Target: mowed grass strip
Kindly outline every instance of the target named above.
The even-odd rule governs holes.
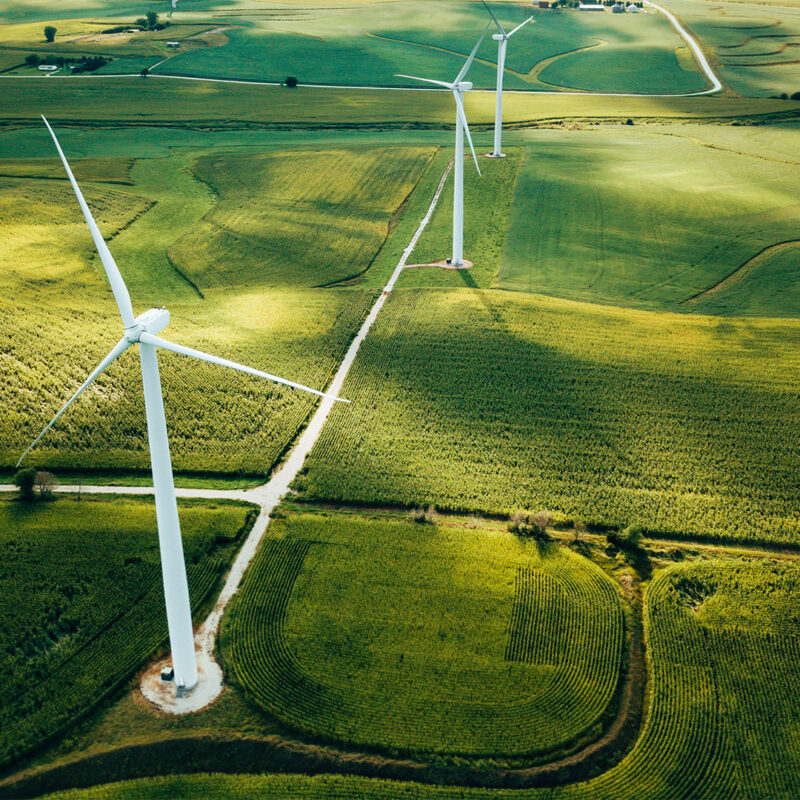
[[[6,498],[0,501],[0,543],[3,553],[3,569],[0,578],[0,722],[0,764],[7,766],[27,751],[56,734],[121,685],[166,641],[167,634],[155,514],[151,500],[83,498],[27,503]],[[247,504],[193,503],[181,505],[181,524],[193,610],[197,613],[213,593],[240,543],[242,533],[252,522]]]
[[[560,748],[595,728],[610,702],[618,681],[623,637],[622,607],[613,585],[596,565],[555,544],[543,548],[504,532],[451,529],[443,526],[302,515],[275,522],[227,616],[222,638],[224,656],[238,683],[250,697],[289,724],[304,731],[354,744],[406,750],[479,755],[541,754]],[[520,599],[516,576],[521,568],[542,576],[534,605]],[[514,625],[525,630],[524,656],[508,658],[508,639],[520,636]]]
[[[430,147],[380,147],[360,149],[333,148],[320,151],[286,151],[261,155],[212,154],[200,157],[193,168],[198,179],[213,188],[218,200],[198,224],[169,250],[174,262],[199,288],[239,286],[318,286],[350,278],[366,271],[387,236],[390,220],[429,165],[436,149]]]
[[[792,377],[797,366],[800,325],[796,321],[736,320],[644,312],[494,291],[395,289],[361,350],[342,392],[353,404],[334,410],[295,486],[306,498],[409,506],[433,504],[444,509],[506,513],[518,508],[542,508],[605,525],[644,524],[649,530],[675,534],[798,542],[800,495],[796,418],[800,412],[800,395]]]

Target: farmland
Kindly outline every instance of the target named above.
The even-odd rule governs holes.
[[[72,498],[32,504],[0,500],[0,538],[4,555],[4,569],[0,581],[0,612],[4,621],[0,641],[0,763],[3,767],[29,749],[56,734],[127,681],[131,674],[162,646],[167,636],[153,505],[129,499],[102,500]],[[182,523],[192,602],[197,612],[208,603],[251,521],[245,504],[210,505],[193,503],[182,508]]]
[[[103,374],[26,458],[65,484],[47,503],[0,498],[0,798],[370,798],[436,800],[795,800],[800,771],[797,691],[800,632],[800,461],[799,100],[791,100],[800,0],[784,4],[664,0],[699,42],[725,86],[711,95],[691,51],[662,14],[651,8],[624,14],[491,3],[508,28],[534,15],[508,47],[502,159],[488,159],[496,103],[493,91],[468,92],[465,103],[482,175],[465,156],[465,270],[437,269],[452,245],[454,107],[449,91],[423,89],[397,72],[452,79],[488,19],[477,0],[192,0],[135,6],[100,0],[0,2],[0,92],[0,264],[0,484],[10,484],[18,456],[120,336],[120,320],[108,283],[40,114],[52,122],[130,291],[135,313],[162,304],[172,313],[166,338],[331,392],[352,402],[333,404],[260,379],[164,353],[160,361],[171,455],[182,498],[180,511],[202,683],[184,700],[158,677],[168,658],[158,538],[149,490],[151,475],[138,359],[128,353]],[[96,75],[44,75],[17,60],[28,55],[113,57]],[[487,35],[465,80],[494,87],[496,42]],[[149,9],[170,23],[160,31],[127,30]],[[59,28],[52,45],[42,39],[46,23]]]
[[[297,479],[297,488],[309,499],[405,505],[435,504],[439,508],[504,513],[520,508],[547,508],[564,516],[614,526],[635,523],[669,534],[797,542],[797,445],[793,423],[800,400],[788,365],[797,364],[797,321],[737,320],[641,312],[503,292],[466,289],[455,290],[395,290],[364,346],[343,390],[353,405],[335,409],[307,464],[309,472]]]
[[[497,755],[541,753],[565,747],[598,724],[616,688],[622,644],[622,617],[618,595],[600,569],[556,544],[542,550],[533,541],[524,543],[507,533],[464,532],[410,523],[334,520],[300,516],[276,522],[226,622],[221,641],[238,684],[259,703],[297,729],[354,744],[377,745],[395,749]]]

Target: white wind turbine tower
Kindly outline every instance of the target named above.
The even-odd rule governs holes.
[[[429,83],[446,88],[452,92],[456,105],[456,114],[454,176],[453,233],[453,255],[447,262],[458,268],[463,265],[463,188],[464,166],[464,132],[466,134],[478,174],[481,175],[464,109],[463,93],[473,88],[473,83],[462,81],[473,62],[473,61],[491,23],[489,23],[479,38],[467,60],[454,81],[450,83],[407,75],[398,76]]]
[[[501,144],[502,134],[502,101],[504,70],[508,40],[512,36],[528,23],[533,21],[533,16],[527,19],[508,33],[503,28],[487,4],[481,0],[498,28],[499,33],[493,34],[492,38],[498,42],[496,101],[496,109],[494,139],[494,148],[489,157],[500,158],[504,157]]]
[[[53,139],[97,249],[119,309],[124,327],[123,337],[20,457],[17,466],[51,427],[96,378],[129,347],[138,343],[142,375],[166,607],[175,682],[179,692],[191,690],[198,681],[190,603],[171,463],[156,349],[160,348],[237,370],[324,397],[330,396],[316,390],[252,368],[167,341],[157,336],[168,324],[170,315],[165,308],[153,308],[134,318],[129,293],[118,268],[93,218],[53,131],[46,119],[42,117]]]

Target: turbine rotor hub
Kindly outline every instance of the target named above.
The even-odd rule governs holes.
[[[162,331],[169,323],[170,317],[169,311],[163,308],[152,308],[144,312],[136,317],[134,326],[125,329],[125,337],[129,342],[134,343],[140,341],[141,334],[146,332],[152,335],[156,335]]]
[[[504,34],[498,33],[492,35],[492,39],[496,41],[501,41],[507,38],[508,37]]]
[[[469,91],[473,89],[473,83],[469,81],[465,81],[458,83],[455,87],[457,91],[462,92]]]

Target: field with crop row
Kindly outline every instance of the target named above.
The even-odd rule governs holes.
[[[8,499],[0,501],[0,540],[3,552],[3,570],[0,576],[0,615],[4,621],[0,635],[0,765],[5,765],[61,730],[126,681],[134,671],[164,643],[167,635],[155,518],[153,503],[126,499],[71,499],[30,504]],[[241,533],[253,523],[244,504],[193,504],[181,506],[181,521],[192,603],[195,613],[211,596],[239,545]]]
[[[342,391],[353,403],[333,413],[295,486],[309,499],[408,505],[497,512],[541,508],[604,525],[639,524],[669,534],[798,541],[799,487],[797,426],[800,398],[793,379],[800,329],[795,321],[735,320],[623,310],[495,291],[395,290],[365,343]]]
[[[598,726],[618,682],[623,632],[621,605],[613,586],[597,566],[554,544],[543,549],[507,533],[457,532],[439,526],[302,516],[272,523],[272,538],[265,542],[225,621],[222,639],[225,658],[243,691],[284,721],[304,731],[352,743],[420,751],[507,755],[548,752],[563,747]]]
[[[451,788],[341,776],[321,775],[312,777],[299,775],[177,776],[117,784],[55,795],[60,800],[115,800],[119,798],[193,797],[226,798],[269,796],[339,800],[401,800],[503,800],[511,797],[547,800],[748,800],[755,797],[794,800],[799,763],[797,741],[800,729],[795,699],[800,651],[800,570],[796,561],[724,558],[712,561],[688,562],[657,571],[645,595],[645,628],[648,641],[650,690],[644,725],[635,747],[614,768],[589,781],[560,787],[515,791]]]

